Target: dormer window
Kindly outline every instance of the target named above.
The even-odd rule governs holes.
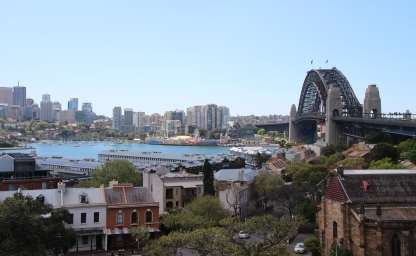
[[[83,204],[88,204],[88,198],[86,194],[81,194],[80,197],[80,203]]]

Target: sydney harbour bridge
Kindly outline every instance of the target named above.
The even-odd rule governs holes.
[[[378,87],[375,85],[369,85],[366,91],[363,104],[360,103],[346,77],[336,68],[330,69],[313,69],[308,72],[303,84],[298,106],[292,105],[290,110],[289,127],[289,142],[294,143],[309,143],[320,142],[326,145],[348,144],[362,140],[370,133],[384,133],[392,136],[405,137],[416,137],[416,116],[408,112],[404,113],[383,113],[381,106],[381,99]]]

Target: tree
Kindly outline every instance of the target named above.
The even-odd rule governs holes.
[[[182,209],[173,211],[166,215],[162,219],[162,225],[170,231],[183,230],[193,230],[199,228],[216,226],[223,219],[228,216],[227,212],[223,208],[221,204],[217,198],[210,196],[205,196],[194,199],[191,203],[187,205]]]
[[[16,255],[20,256],[39,255],[46,255],[51,254],[56,255],[67,252],[75,243],[75,235],[73,231],[64,227],[64,222],[68,220],[69,214],[66,209],[55,210],[49,205],[45,205],[41,200],[23,196],[18,193],[12,197],[5,200],[0,205],[0,255]]]
[[[369,161],[376,161],[380,160],[384,158],[390,158],[393,162],[397,162],[399,158],[399,152],[396,147],[390,144],[385,143],[381,143],[376,145],[375,145],[373,149],[370,151],[369,156]]]
[[[203,167],[203,181],[204,191],[204,195],[215,195],[214,182],[214,174],[213,169],[211,165],[208,160],[209,159],[205,159]]]
[[[267,162],[270,158],[271,156],[267,154],[262,154],[258,152],[255,157],[255,163],[257,168],[261,168],[263,164],[263,163]]]
[[[363,158],[359,157],[353,157],[349,158],[345,158],[345,159],[338,162],[337,165],[337,166],[341,166],[345,169],[363,169],[367,164]]]
[[[312,256],[320,256],[320,244],[319,240],[316,236],[312,235],[305,239],[304,244],[307,251],[311,252]]]
[[[266,130],[263,128],[261,128],[257,130],[257,134],[261,136],[264,136],[266,134]]]
[[[383,159],[376,161],[372,161],[369,166],[369,169],[403,169],[405,168],[402,164],[393,162],[390,158],[383,158]]]
[[[90,180],[82,181],[77,185],[80,187],[98,187],[103,184],[107,187],[110,181],[115,180],[121,183],[131,183],[136,186],[142,186],[142,176],[136,169],[133,164],[125,160],[112,160],[114,161],[109,161],[105,163],[102,167],[95,169],[92,173],[92,177]]]
[[[141,227],[136,227],[131,229],[131,234],[136,240],[138,244],[138,249],[149,241],[150,237],[150,233],[148,228],[140,226]]]
[[[182,249],[190,250],[202,256],[225,256],[229,255],[236,256],[253,256],[276,255],[276,251],[281,253],[278,255],[284,255],[287,251],[286,249],[290,238],[296,234],[300,221],[294,218],[275,218],[269,215],[251,217],[244,222],[240,222],[227,218],[222,223],[228,223],[223,226],[219,225],[211,227],[200,228],[190,231],[186,231],[172,232],[165,236],[163,236],[149,247],[149,255],[159,256],[170,255],[175,255]],[[248,232],[258,239],[253,242],[248,242],[240,239],[235,235],[241,230]]]
[[[252,198],[261,203],[261,206],[264,211],[270,211],[269,207],[271,202],[275,197],[279,189],[284,183],[280,176],[276,174],[273,174],[265,172],[262,172],[256,176],[253,183],[252,188]]]

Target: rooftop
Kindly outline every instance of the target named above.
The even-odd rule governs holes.
[[[218,171],[214,174],[214,176],[215,180],[220,181],[226,181],[233,182],[240,181],[249,182],[253,181],[256,175],[257,175],[257,171],[252,169],[222,169]]]

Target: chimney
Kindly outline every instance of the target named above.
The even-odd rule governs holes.
[[[379,217],[383,216],[382,215],[382,210],[380,205],[378,205],[376,209],[376,215]]]
[[[58,182],[57,186],[58,190],[59,191],[63,193],[64,193],[66,188],[66,184],[65,183],[61,181],[62,182]]]
[[[337,173],[340,177],[344,177],[344,167],[341,165],[337,167]]]

